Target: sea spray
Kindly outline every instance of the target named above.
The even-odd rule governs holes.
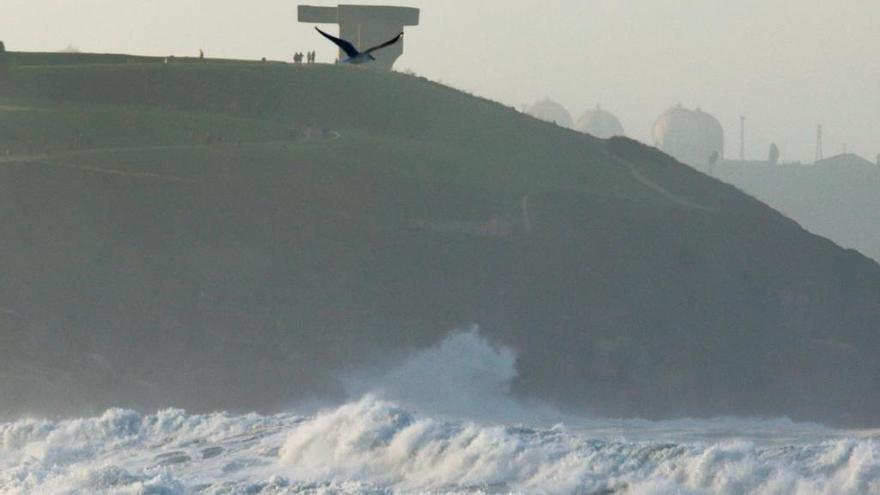
[[[880,433],[873,431],[838,431],[811,424],[741,418],[663,421],[566,418],[566,425],[547,426],[541,414],[552,409],[515,400],[507,391],[515,376],[515,352],[488,343],[476,330],[454,333],[436,346],[400,359],[396,366],[359,375],[365,389],[376,391],[309,416],[291,413],[271,416],[214,414],[192,415],[173,408],[149,415],[115,408],[97,417],[54,421],[26,419],[0,425],[0,494],[237,494],[496,493],[669,495],[673,494],[842,495],[880,494]]]
[[[607,428],[535,428],[447,419],[419,414],[393,403],[369,395],[359,400],[309,417],[287,414],[272,416],[189,415],[173,409],[147,416],[124,410],[111,410],[102,416],[54,422],[26,420],[0,425],[0,494],[211,494],[424,493],[505,493],[576,494],[611,493],[643,495],[689,494],[826,495],[880,494],[880,437],[874,432],[843,432],[790,423],[782,442],[761,432],[774,430],[779,423],[717,420],[710,435],[701,437],[712,422],[681,422],[672,434],[667,424],[639,421],[619,423],[620,430],[610,433]],[[687,441],[672,441],[678,435]]]
[[[565,415],[545,403],[513,397],[510,392],[513,382],[518,375],[516,368],[517,352],[507,347],[494,345],[482,335],[476,326],[469,329],[453,332],[434,346],[414,352],[394,362],[391,366],[377,367],[348,374],[342,378],[351,397],[356,399],[367,394],[387,399],[422,413],[488,421],[542,423],[553,423],[567,419]]]
[[[370,396],[359,401],[320,415],[291,433],[280,452],[280,462],[295,479],[342,481],[355,480],[406,492],[453,492],[457,491],[541,493],[724,494],[855,494],[880,493],[880,444],[876,438],[843,438],[819,440],[809,426],[801,432],[799,445],[769,445],[756,439],[740,438],[734,430],[725,438],[681,443],[632,441],[596,436],[589,429],[571,431],[564,428],[538,429],[504,426],[484,426],[473,422],[447,421],[415,416],[397,406]],[[652,425],[641,422],[641,433],[650,435]],[[694,422],[695,430],[701,429],[700,423]]]

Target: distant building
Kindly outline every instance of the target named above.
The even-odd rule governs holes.
[[[733,167],[748,168],[772,166],[780,165],[779,161],[781,154],[779,147],[773,142],[768,149],[767,159],[763,160],[735,160],[729,159],[720,161],[720,165],[724,167]]]
[[[594,136],[603,139],[607,139],[616,136],[625,136],[623,127],[618,118],[612,114],[602,109],[597,105],[595,109],[588,110],[578,121],[575,127],[577,130]]]
[[[839,167],[864,168],[868,167],[873,168],[874,164],[868,160],[852,153],[844,153],[820,160],[815,163],[816,166],[831,167]]]
[[[554,123],[560,126],[568,128],[573,128],[573,122],[570,113],[560,104],[547,98],[538,102],[528,109],[527,113],[532,116],[541,120]]]
[[[298,9],[298,21],[302,23],[327,23],[339,25],[339,36],[350,41],[360,50],[367,49],[387,41],[403,31],[405,26],[417,26],[421,18],[419,9],[402,7],[354,5],[340,5],[336,7],[325,7],[300,5]],[[402,40],[396,44],[374,53],[376,60],[366,66],[390,71],[396,61],[403,53],[404,41]]]
[[[844,153],[822,159],[814,163],[790,162],[781,163],[778,159],[778,148],[773,144],[767,160],[724,160],[719,165],[717,176],[725,180],[749,176],[739,174],[749,174],[761,171],[765,171],[773,167],[822,167],[820,168],[842,170],[846,169],[855,170],[875,169],[875,165],[871,161],[852,153]]]
[[[724,134],[723,129],[719,121],[711,115],[698,109],[694,110],[686,109],[680,105],[668,110],[659,117],[654,125],[653,134],[654,143],[659,149],[672,156],[678,160],[707,173],[719,159],[724,160]]]

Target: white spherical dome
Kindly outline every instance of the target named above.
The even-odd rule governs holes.
[[[624,136],[624,129],[618,118],[597,106],[595,109],[588,110],[578,121],[576,125],[576,129],[602,139],[607,139],[616,136]]]
[[[662,114],[655,123],[653,131],[654,144],[661,150],[682,162],[690,165],[701,170],[707,170],[716,161],[723,158],[724,144],[724,133],[720,122],[713,116],[700,110],[691,110],[684,108],[679,105]]]
[[[544,99],[531,107],[527,113],[532,116],[541,120],[554,123],[563,127],[572,128],[573,124],[571,115],[562,105],[549,99]]]

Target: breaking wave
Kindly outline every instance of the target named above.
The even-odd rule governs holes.
[[[729,432],[727,437],[679,442],[634,440],[626,438],[629,430],[643,437],[665,427],[644,423],[619,425],[619,430],[555,427],[543,429],[445,420],[416,415],[398,405],[370,396],[309,418],[292,415],[263,416],[189,415],[174,409],[147,416],[124,410],[111,410],[99,417],[55,422],[26,420],[0,425],[0,494],[165,494],[437,493],[670,494],[880,494],[880,442],[869,434],[844,433],[791,425],[786,442]],[[699,424],[691,434],[698,437],[705,430]]]
[[[423,413],[488,421],[542,423],[564,421],[568,417],[546,404],[514,397],[509,393],[514,380],[518,375],[516,368],[517,354],[509,348],[493,345],[482,336],[476,326],[468,330],[452,333],[435,346],[412,353],[392,366],[361,371],[343,378],[350,397],[360,397],[369,394],[403,405],[408,409]]]
[[[511,408],[519,414],[530,409],[505,394],[507,383],[514,375],[515,354],[487,343],[475,331],[456,334],[434,348],[404,360],[399,369],[383,372],[388,379],[380,395],[371,394],[313,415],[189,415],[173,408],[149,416],[123,409],[111,409],[99,417],[58,421],[26,419],[0,425],[0,494],[337,494],[424,493],[653,494],[880,494],[880,434],[868,431],[848,432],[778,420],[721,419],[710,421],[681,420],[668,422],[585,420],[563,426],[529,426],[522,421],[455,419],[448,412],[463,413],[466,401],[440,413],[427,412],[449,394],[456,396],[455,376],[471,376],[476,369],[482,381],[459,397],[496,402],[487,411]],[[430,388],[431,378],[442,374],[435,397],[426,398],[418,386]],[[445,357],[456,370],[442,370]]]

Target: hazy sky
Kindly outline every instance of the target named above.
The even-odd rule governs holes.
[[[583,111],[598,104],[618,115],[630,136],[648,142],[653,122],[660,113],[672,105],[700,106],[718,117],[726,128],[726,156],[738,156],[739,115],[747,116],[747,158],[763,158],[771,141],[778,142],[785,160],[813,160],[816,123],[825,124],[825,155],[837,153],[846,141],[849,150],[872,160],[880,151],[880,0],[474,0],[348,1],[354,3],[408,5],[422,8],[422,25],[407,31],[406,50],[397,66],[518,108],[547,96],[561,102],[578,118]],[[32,51],[57,50],[71,44],[83,51],[192,55],[202,48],[212,57],[289,59],[294,51],[318,50],[319,60],[332,60],[335,48],[315,35],[310,26],[296,23],[296,1],[283,0],[0,0],[0,36],[9,50]],[[331,2],[316,0],[311,5],[336,5]]]

